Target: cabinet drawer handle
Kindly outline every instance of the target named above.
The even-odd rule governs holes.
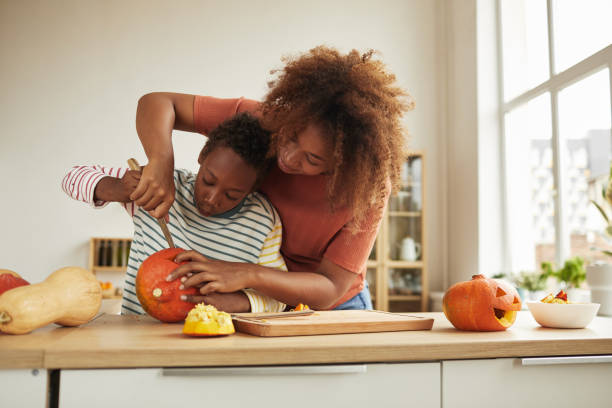
[[[248,375],[256,376],[265,375],[296,375],[329,374],[352,374],[367,373],[367,365],[333,365],[311,366],[270,366],[260,367],[209,367],[187,368],[162,368],[161,372],[162,376],[225,376]]]
[[[582,364],[605,363],[612,363],[612,355],[595,355],[591,356],[579,356],[557,357],[546,357],[526,358],[522,358],[521,362],[523,366],[538,365],[572,364]]]

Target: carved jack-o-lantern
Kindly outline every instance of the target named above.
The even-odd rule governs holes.
[[[487,278],[482,275],[474,275],[471,281],[461,282],[451,286],[445,294],[443,300],[443,311],[448,319],[457,329],[479,331],[498,331],[505,330],[513,324],[516,318],[516,312],[521,309],[521,300],[518,293],[514,287],[503,281]]]

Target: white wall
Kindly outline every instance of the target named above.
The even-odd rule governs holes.
[[[448,280],[442,282],[444,287],[460,281],[469,280],[472,275],[480,273],[490,276],[502,271],[504,262],[504,229],[502,211],[501,161],[499,115],[499,99],[496,20],[496,2],[492,0],[447,0],[447,62],[448,93],[447,104],[448,118],[444,132],[447,162],[447,204],[448,233],[445,237],[448,250],[447,264]]]
[[[416,109],[405,117],[413,147],[427,151],[427,215],[430,288],[440,290],[445,254],[443,201],[446,187],[441,141],[445,123],[445,36],[443,0],[385,0],[376,2],[361,0],[259,1],[124,1],[0,1],[0,153],[2,240],[0,247],[0,268],[14,269],[32,282],[41,280],[56,268],[70,264],[86,266],[90,236],[131,236],[131,222],[117,205],[97,212],[64,196],[59,183],[70,165],[96,163],[121,167],[132,155],[142,163],[146,161],[135,132],[134,117],[138,98],[147,92],[159,90],[207,94],[224,97],[241,96],[260,98],[265,94],[269,69],[281,66],[280,55],[301,52],[322,43],[345,50],[376,48],[401,83],[416,99]],[[179,134],[174,137],[177,167],[196,168],[195,158],[204,140],[198,135]]]
[[[448,200],[448,233],[445,237],[448,241],[448,285],[467,279],[478,270],[478,143],[477,88],[476,5],[474,0],[448,0],[448,7],[448,85],[448,119],[446,139],[448,174],[447,182]]]

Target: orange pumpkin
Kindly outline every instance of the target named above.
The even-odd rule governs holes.
[[[487,278],[481,274],[472,276],[472,281],[460,282],[450,287],[443,297],[443,309],[444,313],[453,326],[461,330],[484,331],[498,331],[505,330],[513,324],[516,318],[516,312],[521,309],[521,300],[519,294],[513,286],[504,281]]]
[[[0,269],[0,295],[5,292],[11,289],[21,286],[29,285],[29,283],[25,280],[18,274],[12,271],[8,270]]]
[[[180,299],[180,295],[193,295],[198,293],[197,288],[178,289],[181,284],[180,279],[176,279],[170,282],[166,281],[166,277],[176,268],[180,265],[174,262],[175,256],[185,249],[177,248],[169,248],[157,252],[148,257],[141,265],[138,271],[135,284],[137,297],[144,310],[153,317],[164,322],[176,322],[184,320],[188,313],[194,306],[194,304]]]

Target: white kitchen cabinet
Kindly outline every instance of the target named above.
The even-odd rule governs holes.
[[[535,407],[570,407],[607,408],[611,406],[610,382],[612,378],[612,356],[578,356],[572,357],[513,358],[446,361],[442,361],[442,408],[468,408],[489,406],[498,408]]]
[[[0,407],[9,407],[13,408],[28,407],[37,407],[44,408],[47,404],[47,370],[41,369],[6,369],[0,370]]]
[[[440,407],[440,363],[406,363],[402,364],[376,364],[287,366],[200,368],[166,368],[61,370],[59,407],[64,408],[83,407],[86,402],[88,407],[134,407],[138,406],[157,407],[180,406],[222,406],[226,408],[252,406],[306,408],[333,406],[337,408],[408,407]]]

